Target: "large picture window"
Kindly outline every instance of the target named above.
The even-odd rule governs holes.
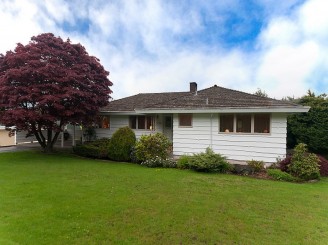
[[[227,115],[220,115],[220,132],[224,132],[228,133],[229,132],[233,132],[234,115],[233,114],[229,114]]]
[[[269,134],[271,130],[270,129],[270,124],[271,118],[270,114],[222,114],[220,115],[219,116],[219,132],[224,133],[252,133]]]
[[[270,115],[268,114],[255,114],[254,117],[254,133],[270,133]]]
[[[192,127],[192,114],[179,114],[179,126],[182,127]]]
[[[132,129],[150,130],[155,130],[155,121],[154,117],[150,116],[130,116],[130,122],[129,122],[131,130]]]

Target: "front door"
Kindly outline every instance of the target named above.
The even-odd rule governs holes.
[[[164,119],[163,125],[164,123],[163,128],[163,133],[172,143],[173,139],[173,120],[172,115],[164,115],[163,121]]]

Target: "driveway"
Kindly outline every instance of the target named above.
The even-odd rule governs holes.
[[[3,152],[8,152],[23,151],[30,150],[41,149],[40,145],[36,143],[31,143],[29,144],[23,144],[12,146],[10,146],[0,147],[0,153]]]

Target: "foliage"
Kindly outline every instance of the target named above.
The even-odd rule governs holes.
[[[88,141],[92,141],[96,140],[97,136],[96,135],[96,131],[94,127],[90,126],[87,126],[89,127],[85,127],[87,128],[83,130],[83,135],[85,140]]]
[[[86,144],[78,145],[73,147],[73,152],[78,155],[86,157],[95,158],[99,158],[103,159],[107,158],[108,154],[108,150],[110,142],[110,139],[104,138],[103,139],[99,139],[94,141],[85,143]]]
[[[268,97],[267,93],[263,90],[262,91],[259,87],[256,92],[253,94],[261,97],[266,97],[267,98]]]
[[[227,162],[225,157],[224,157],[219,154],[215,154],[213,150],[212,149],[208,147],[204,153],[202,153],[194,154],[191,158],[190,156],[189,165],[190,169],[201,172],[216,172],[225,173],[231,170],[232,166]]]
[[[8,51],[4,56],[0,54],[0,121],[6,126],[16,126],[17,130],[25,130],[34,134],[44,151],[52,151],[55,142],[66,124],[90,124],[96,117],[99,108],[108,104],[111,84],[107,77],[109,74],[99,62],[97,58],[89,55],[81,44],[72,44],[69,39],[65,41],[49,32],[32,37],[28,45],[17,44],[15,51]]]
[[[162,158],[157,156],[157,157],[143,161],[141,164],[141,165],[153,168],[155,167],[172,168],[176,168],[176,162],[170,159],[162,159]]]
[[[177,161],[177,168],[182,169],[189,169],[190,167],[189,163],[191,158],[191,156],[185,155],[181,155]]]
[[[319,159],[318,158],[315,154],[311,153],[307,153],[307,149],[306,144],[300,143],[295,148],[291,158],[291,163],[288,167],[288,172],[292,174],[293,176],[298,177],[304,180],[308,180],[317,179],[320,177],[319,167],[318,163]]]
[[[308,94],[298,99],[290,100],[293,102],[306,106],[310,106],[311,108],[308,113],[295,114],[288,116],[287,133],[287,143],[289,148],[293,148],[296,144],[301,143],[305,143],[312,152],[319,153],[323,154],[328,152],[328,98],[326,94],[322,94],[317,96],[309,90]]]
[[[279,169],[267,169],[267,174],[271,177],[276,180],[282,181],[286,181],[290,182],[297,181],[297,178],[286,172],[284,172]]]
[[[131,160],[130,156],[132,148],[135,144],[136,142],[136,138],[135,134],[133,130],[127,126],[126,127],[118,128],[120,129],[116,130],[112,136],[109,146],[109,158],[116,161],[129,161]]]
[[[263,171],[265,169],[264,164],[264,162],[263,161],[251,160],[249,161],[247,161],[247,165],[252,168],[253,172],[253,173],[257,173]]]
[[[135,148],[135,153],[137,161],[142,162],[158,157],[163,159],[167,159],[168,158],[171,151],[171,147],[172,145],[168,138],[163,134],[161,133],[155,133],[157,134],[144,135],[143,134],[137,142]]]

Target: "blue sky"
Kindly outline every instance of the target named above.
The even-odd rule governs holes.
[[[328,8],[328,0],[286,0],[282,1],[266,0],[233,0],[225,1],[209,0],[205,1],[193,0],[186,1],[166,0],[96,0],[92,1],[84,0],[75,1],[53,0],[0,0],[0,28],[2,37],[0,41],[0,53],[4,53],[8,50],[13,50],[18,42],[26,44],[32,36],[45,32],[50,32],[65,39],[69,37],[74,43],[78,42],[85,46],[89,53],[98,57],[104,66],[110,73],[110,78],[114,84],[112,97],[115,99],[142,92],[185,91],[189,89],[189,82],[196,81],[200,90],[215,84],[220,86],[252,93],[261,87],[270,97],[299,96],[304,95],[308,89],[321,93],[328,92],[328,16],[325,12]]]

